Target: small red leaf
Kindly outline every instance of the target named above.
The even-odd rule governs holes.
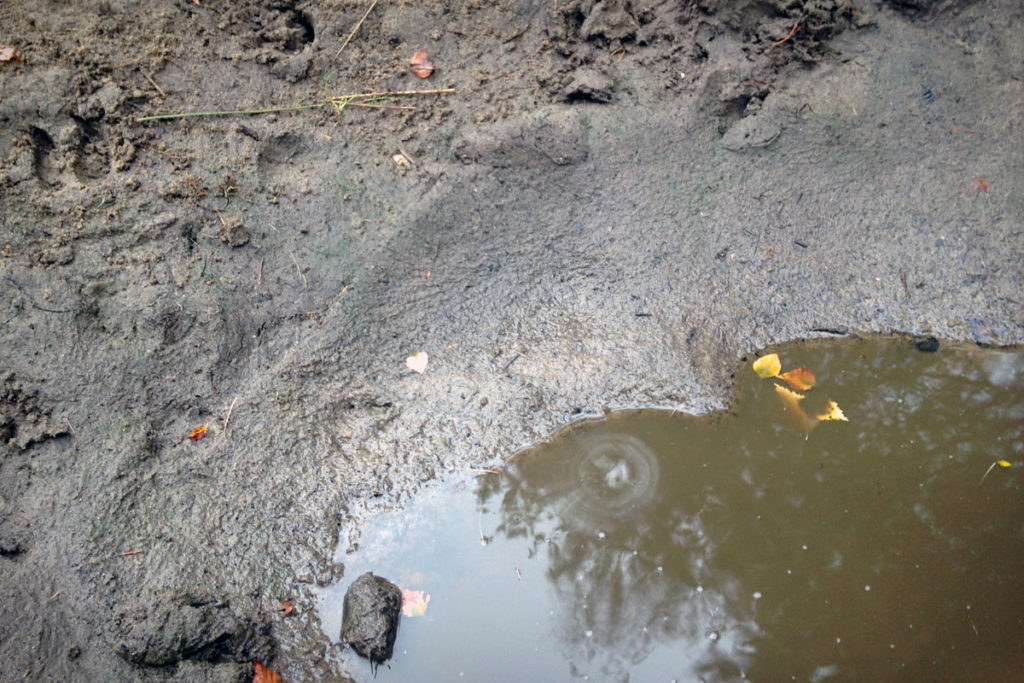
[[[188,437],[189,440],[199,440],[204,438],[207,436],[208,430],[206,426],[202,425],[197,427],[192,430]]]

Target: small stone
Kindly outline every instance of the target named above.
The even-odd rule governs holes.
[[[391,658],[398,628],[402,601],[401,589],[385,579],[367,572],[356,579],[346,592],[343,605],[343,619],[341,640],[351,646],[356,653],[377,665]]]
[[[932,353],[938,350],[940,345],[937,339],[933,337],[928,338],[917,342],[915,345],[918,351]]]

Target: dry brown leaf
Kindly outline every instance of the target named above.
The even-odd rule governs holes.
[[[287,617],[292,614],[294,610],[294,604],[288,601],[278,601],[281,608],[283,617]]]
[[[22,62],[24,61],[20,55],[17,48],[15,46],[7,45],[0,45],[0,62],[9,62],[13,61]]]

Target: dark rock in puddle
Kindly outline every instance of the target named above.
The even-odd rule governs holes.
[[[929,338],[916,342],[915,347],[922,352],[935,352],[939,349],[940,343],[935,337],[929,337]]]
[[[125,661],[145,666],[160,667],[178,664],[189,661],[249,663],[253,660],[266,661],[271,659],[276,648],[270,633],[270,625],[266,619],[246,616],[249,611],[239,608],[227,600],[212,596],[173,591],[167,591],[142,605],[132,606],[116,614],[111,625],[115,650]]]
[[[391,658],[399,624],[402,596],[401,589],[385,579],[367,572],[356,579],[346,592],[343,605],[342,641],[350,645],[357,654],[370,660],[374,666]]]

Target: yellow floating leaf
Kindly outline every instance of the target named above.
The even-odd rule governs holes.
[[[997,465],[1003,468],[1006,468],[1011,467],[1011,463],[1008,461],[1000,459],[1000,460],[995,461]]]
[[[789,389],[779,384],[774,384],[774,389],[781,400],[786,413],[791,416],[796,423],[797,427],[807,435],[818,421],[810,419],[800,405],[800,401],[804,399],[804,395]]]
[[[825,412],[817,416],[817,421],[849,421],[835,402],[831,400],[829,400],[827,408]]]
[[[806,368],[797,368],[778,375],[778,379],[785,381],[792,389],[799,391],[806,391],[810,389],[814,386],[816,380],[812,372]]]
[[[792,390],[776,383],[774,387],[776,391],[780,396],[785,404],[794,406],[798,405],[798,402],[804,399],[805,395]]]
[[[407,617],[415,617],[424,615],[430,600],[430,595],[422,591],[415,591],[402,588],[402,593],[403,597],[402,614]]]
[[[777,376],[781,370],[781,363],[777,353],[772,353],[756,360],[753,364],[753,369],[758,376],[763,379]]]
[[[406,364],[409,369],[419,374],[423,374],[427,366],[429,358],[427,352],[419,352],[409,356],[406,360]]]

